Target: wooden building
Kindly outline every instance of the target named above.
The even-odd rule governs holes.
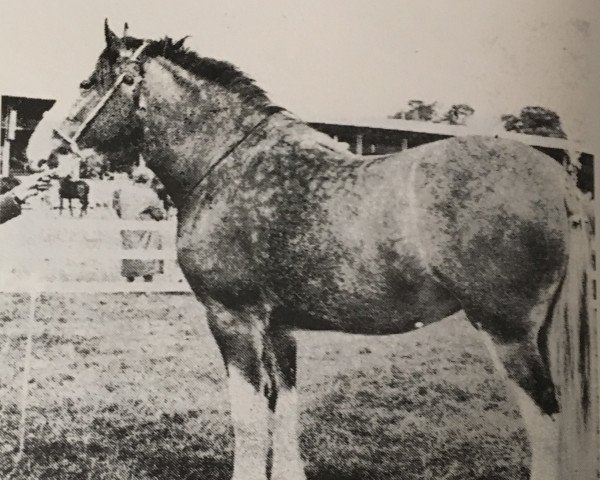
[[[7,176],[11,173],[16,174],[23,173],[27,161],[25,152],[30,137],[45,112],[54,105],[55,100],[19,96],[1,95],[0,100],[0,128],[1,176]]]
[[[375,120],[362,121],[351,121],[344,119],[329,119],[325,121],[321,119],[308,122],[312,127],[335,138],[340,141],[348,144],[351,152],[367,155],[380,155],[396,152],[428,143],[456,136],[477,135],[496,135],[506,138],[517,140],[530,145],[547,154],[562,164],[571,156],[575,156],[581,165],[578,174],[578,183],[583,192],[593,192],[594,180],[593,174],[594,158],[587,148],[562,139],[513,133],[504,131],[492,132],[487,132],[476,131],[469,127],[427,122],[383,118]]]
[[[318,119],[308,122],[312,127],[339,140],[348,144],[350,150],[356,153],[368,155],[380,155],[399,151],[442,139],[473,134],[496,135],[514,139],[531,145],[562,163],[567,158],[567,152],[576,152],[581,165],[578,175],[578,182],[581,189],[586,192],[594,191],[593,169],[594,157],[586,148],[574,145],[567,140],[512,133],[504,131],[492,132],[478,132],[468,127],[428,122],[382,118],[377,120],[361,121],[342,119]],[[25,152],[30,136],[45,112],[54,105],[55,100],[20,96],[1,95],[0,100],[0,136],[2,176],[6,176],[11,172],[17,174],[23,173],[27,161]]]

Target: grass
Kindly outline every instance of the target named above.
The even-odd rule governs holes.
[[[25,455],[12,478],[28,480],[229,480],[232,464],[232,433],[224,368],[199,304],[189,295],[98,294],[42,295],[36,314]],[[528,479],[528,448],[521,421],[479,338],[463,317],[458,316],[402,336],[370,337],[325,333],[298,332],[301,447],[309,480],[391,479],[396,480]],[[118,231],[82,228],[75,218],[72,229],[55,220],[57,213],[38,210],[6,224],[0,230],[0,276],[3,282],[26,280],[31,275],[44,280],[119,281],[119,260],[88,259],[88,252],[120,246]],[[13,469],[18,440],[20,388],[23,371],[29,296],[0,293],[0,479]],[[54,257],[60,248],[82,253],[59,261]],[[89,217],[109,213],[94,209]],[[172,280],[179,274],[171,269]]]
[[[226,480],[231,474],[232,436],[224,368],[203,316],[203,310],[190,295],[75,294],[71,295],[42,295],[36,316],[26,451],[14,479],[87,479]],[[385,479],[419,480],[498,479],[527,479],[528,448],[521,421],[475,332],[460,315],[403,336],[371,337],[299,332],[299,383],[301,407],[301,445],[308,478],[324,480]],[[20,390],[29,296],[4,294],[0,296],[0,355],[4,367],[0,372],[0,478],[4,478],[13,467],[18,431]]]

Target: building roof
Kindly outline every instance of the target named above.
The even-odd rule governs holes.
[[[572,151],[586,152],[591,153],[592,149],[587,145],[569,140],[510,132],[503,130],[492,131],[480,129],[470,126],[451,125],[442,123],[385,118],[367,119],[354,119],[330,117],[326,118],[321,117],[312,119],[306,119],[309,123],[356,127],[421,133],[445,136],[462,136],[473,135],[496,136],[514,140],[534,146]]]

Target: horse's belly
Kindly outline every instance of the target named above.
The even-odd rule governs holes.
[[[310,330],[328,330],[362,334],[390,334],[403,333],[443,319],[461,308],[459,303],[445,292],[434,288],[424,288],[409,299],[403,299],[401,292],[395,297],[371,295],[357,295],[350,297],[344,297],[313,298],[312,307],[299,310],[295,306],[280,309],[274,321],[289,325],[296,328]]]
[[[381,245],[372,244],[368,249],[365,241],[360,249],[340,249],[333,252],[314,252],[315,261],[287,269],[288,277],[271,285],[281,302],[281,314],[277,320],[305,329],[324,329],[369,334],[400,333],[414,329],[415,325],[435,322],[459,310],[460,306],[454,296],[435,280],[405,243]]]
[[[224,257],[215,255],[215,262],[209,262],[210,256],[198,255],[198,251],[180,250],[180,265],[199,299],[209,297],[233,308],[241,308],[246,301],[252,303],[266,301],[272,302],[273,312],[272,323],[308,330],[330,330],[354,333],[371,334],[401,333],[442,319],[460,309],[457,300],[416,263],[406,258],[373,258],[358,267],[341,264],[339,258],[331,265],[323,257],[314,263],[281,264],[271,272],[254,270],[240,261],[220,263]]]

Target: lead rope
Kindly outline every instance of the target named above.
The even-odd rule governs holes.
[[[236,142],[221,155],[217,160],[210,164],[207,170],[193,186],[189,191],[189,195],[196,191],[206,178],[241,145],[260,127],[268,122],[274,114],[279,113],[279,111],[277,111],[268,115],[261,120],[246,133],[241,139]]]
[[[31,372],[33,337],[33,331],[35,320],[35,313],[37,301],[40,293],[38,286],[34,283],[30,292],[31,299],[28,319],[27,324],[27,338],[25,350],[24,367],[22,381],[20,411],[19,434],[19,443],[17,452],[14,458],[12,469],[6,478],[8,480],[13,478],[24,456],[26,439],[26,428],[27,410],[29,402],[29,388]]]

